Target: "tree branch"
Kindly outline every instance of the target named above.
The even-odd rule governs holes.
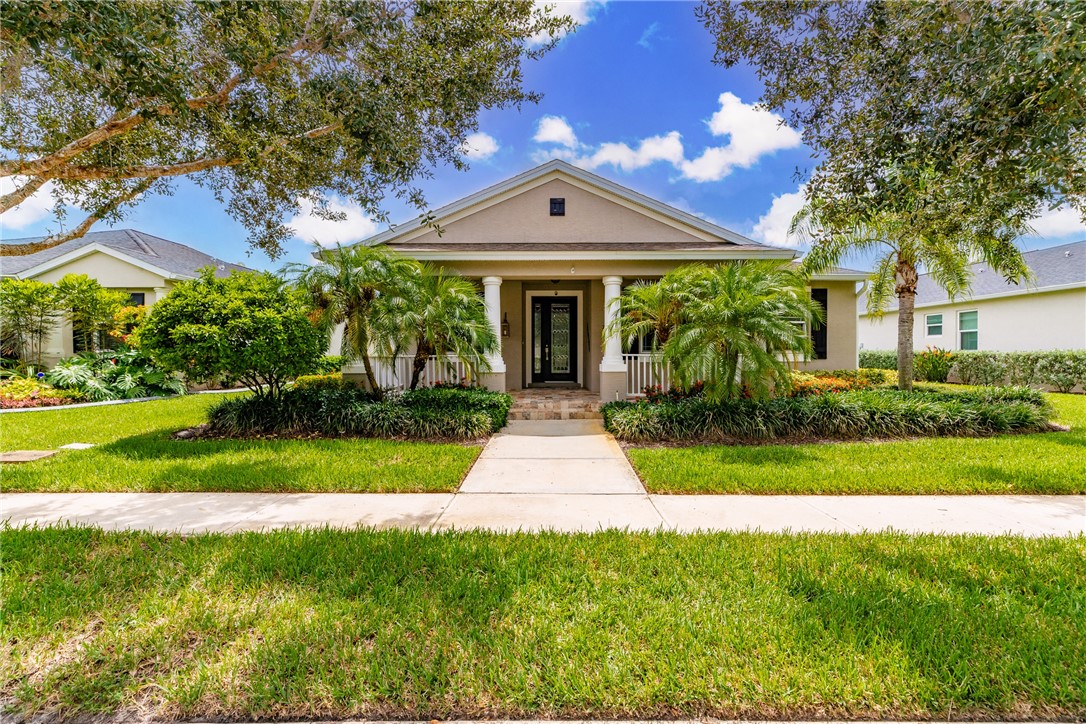
[[[55,247],[69,240],[81,237],[106,214],[114,210],[143,193],[154,183],[155,179],[146,179],[136,185],[129,191],[111,200],[97,209],[78,225],[69,231],[53,235],[39,242],[20,244],[0,244],[0,257],[9,256],[24,256]]]
[[[0,214],[5,212],[16,206],[26,199],[42,187],[49,179],[45,177],[30,177],[23,186],[10,193],[0,197]]]

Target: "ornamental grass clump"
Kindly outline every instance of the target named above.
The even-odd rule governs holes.
[[[603,406],[605,427],[621,440],[637,441],[763,442],[769,440],[840,440],[948,436],[979,436],[1013,432],[1038,432],[1050,429],[1050,410],[1041,393],[1023,387],[975,392],[935,392],[921,389],[912,393],[889,389],[863,390],[766,399],[731,399],[716,401],[698,398],[652,404],[644,402],[614,402]]]

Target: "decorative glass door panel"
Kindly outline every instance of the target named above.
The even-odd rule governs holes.
[[[577,336],[576,332],[577,310],[577,299],[573,297],[535,297],[532,306],[532,383],[562,382],[577,382]]]

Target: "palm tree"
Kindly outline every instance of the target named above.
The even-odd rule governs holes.
[[[388,314],[396,318],[400,332],[399,338],[386,348],[393,356],[406,347],[415,347],[410,389],[416,389],[429,357],[455,358],[467,367],[472,378],[490,369],[487,355],[499,349],[499,342],[489,322],[485,305],[475,285],[469,280],[423,264],[414,280],[395,301]]]
[[[899,389],[909,390],[913,388],[914,308],[920,268],[953,298],[969,291],[971,280],[970,264],[981,259],[1009,282],[1017,283],[1029,278],[1030,272],[1014,242],[1022,228],[980,229],[966,227],[952,220],[930,220],[931,208],[905,197],[894,209],[881,211],[863,221],[854,217],[843,221],[831,215],[825,203],[808,204],[794,218],[790,231],[812,247],[800,266],[806,275],[823,272],[853,255],[879,254],[869,281],[866,304],[872,314],[881,316],[892,294],[898,298],[898,329],[897,352]]]
[[[628,348],[636,341],[651,340],[652,351],[659,350],[668,340],[680,321],[681,305],[678,298],[679,287],[689,282],[689,278],[694,272],[694,267],[687,266],[670,272],[655,282],[638,280],[624,288],[618,302],[620,309],[619,315],[610,323],[605,332],[605,338],[618,334]]]
[[[373,350],[386,347],[399,334],[399,326],[391,311],[395,306],[392,300],[403,295],[413,279],[419,275],[419,265],[382,247],[356,246],[346,248],[339,247],[333,252],[322,252],[323,261],[314,265],[292,264],[286,266],[283,271],[310,295],[317,317],[316,321],[328,331],[343,323],[342,353],[347,360],[362,360],[370,390],[379,398],[382,394],[374,370],[371,355]]]
[[[706,395],[714,399],[738,397],[745,392],[761,397],[790,386],[790,371],[796,359],[811,355],[811,345],[806,329],[814,323],[824,321],[821,306],[812,300],[801,275],[775,261],[742,261],[713,266],[693,265],[676,271],[673,287],[681,318],[662,348],[663,357],[670,363],[680,384],[689,386],[698,380],[704,381]]]

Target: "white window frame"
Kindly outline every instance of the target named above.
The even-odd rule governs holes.
[[[943,337],[944,328],[943,313],[931,313],[929,314],[925,314],[925,337]],[[931,331],[932,324],[929,318],[937,316],[941,319],[938,325],[940,332],[934,335]]]
[[[976,309],[970,309],[966,310],[961,310],[957,312],[957,342],[959,351],[973,351],[965,349],[962,343],[962,336],[963,332],[971,332],[975,334],[977,339],[976,349],[980,350],[979,339],[979,311]],[[976,329],[968,330],[962,330],[961,316],[965,313],[976,313]]]

